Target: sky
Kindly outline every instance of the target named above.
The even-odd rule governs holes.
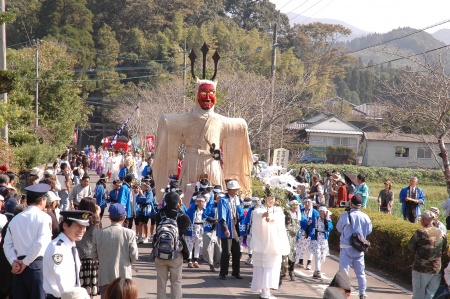
[[[447,23],[430,29],[425,31],[432,33],[440,29],[446,28],[450,29],[450,0],[270,0],[270,2],[275,3],[277,9],[281,9],[283,13],[293,12],[302,15],[292,20],[297,23],[302,23],[306,18],[301,16],[316,18],[325,18],[336,19],[347,23],[360,29],[370,32],[384,33],[400,27],[411,27],[417,29],[422,29],[431,25],[444,21],[449,20]]]

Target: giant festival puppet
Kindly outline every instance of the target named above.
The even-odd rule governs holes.
[[[205,80],[206,56],[208,48],[205,43],[201,49],[203,56],[203,80],[197,79],[197,95],[195,103],[191,111],[187,113],[177,114],[165,114],[160,117],[157,130],[155,155],[153,171],[157,191],[164,189],[167,185],[169,176],[177,173],[179,151],[180,145],[184,145],[185,149],[182,167],[179,178],[179,186],[182,191],[186,191],[186,185],[198,182],[201,176],[206,174],[210,182],[214,185],[225,187],[225,180],[232,179],[237,179],[243,192],[251,190],[252,151],[251,151],[246,120],[239,118],[231,118],[220,115],[213,111],[216,103],[216,83],[214,79],[217,72],[217,64],[220,57],[216,51],[213,57],[215,67],[214,74],[211,80]],[[194,71],[195,54],[192,50],[190,54],[192,76],[196,78]]]

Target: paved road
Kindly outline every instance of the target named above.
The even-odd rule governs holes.
[[[200,269],[189,269],[186,263],[183,270],[183,298],[235,298],[239,299],[250,298],[259,298],[259,294],[250,291],[250,287],[252,272],[252,267],[244,264],[248,256],[244,253],[241,262],[241,273],[245,278],[241,280],[230,277],[226,280],[218,280],[218,272],[212,273],[207,265],[200,263]],[[322,298],[325,289],[332,279],[338,268],[338,264],[337,257],[329,256],[322,267],[323,279],[312,279],[312,271],[296,268],[296,281],[292,282],[288,280],[284,280],[280,289],[273,291],[273,295],[280,299],[303,298],[303,299],[316,298]],[[156,272],[154,263],[149,261],[151,249],[151,244],[139,244],[139,259],[135,265],[135,271],[133,271],[133,280],[139,285],[139,299],[156,298]],[[403,289],[373,274],[366,274],[368,282],[367,294],[369,299],[402,299],[411,298],[411,294],[409,290]],[[355,288],[350,298],[358,298],[357,281],[352,270],[350,272],[351,285]],[[90,172],[92,185],[94,187],[98,179],[97,175],[92,172]],[[104,227],[110,224],[106,213],[102,221]],[[167,292],[171,291],[168,287]]]

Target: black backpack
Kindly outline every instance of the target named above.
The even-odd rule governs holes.
[[[177,215],[174,219],[170,218],[167,218],[164,211],[161,211],[161,221],[157,227],[155,236],[154,241],[154,248],[153,253],[155,257],[166,260],[170,260],[178,258],[179,250],[180,247],[179,242],[179,234],[178,229],[177,220],[179,213]]]

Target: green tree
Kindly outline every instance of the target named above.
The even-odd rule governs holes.
[[[120,46],[118,42],[115,38],[115,34],[112,30],[111,27],[105,24],[98,32],[96,38],[96,49],[98,52],[96,59],[96,79],[98,79],[94,93],[96,96],[107,97],[111,96],[116,97],[122,95],[124,91],[124,87],[119,80],[114,80],[122,77],[123,79],[126,75],[121,75],[113,69],[118,65],[119,62],[117,58],[120,52]]]
[[[77,56],[78,61],[76,66],[82,68],[90,68],[94,67],[94,56],[91,52],[94,47],[94,42],[92,34],[93,30],[92,24],[93,14],[86,6],[86,0],[44,0],[39,13],[40,25],[38,28],[38,35],[41,37],[53,37],[66,43]]]

